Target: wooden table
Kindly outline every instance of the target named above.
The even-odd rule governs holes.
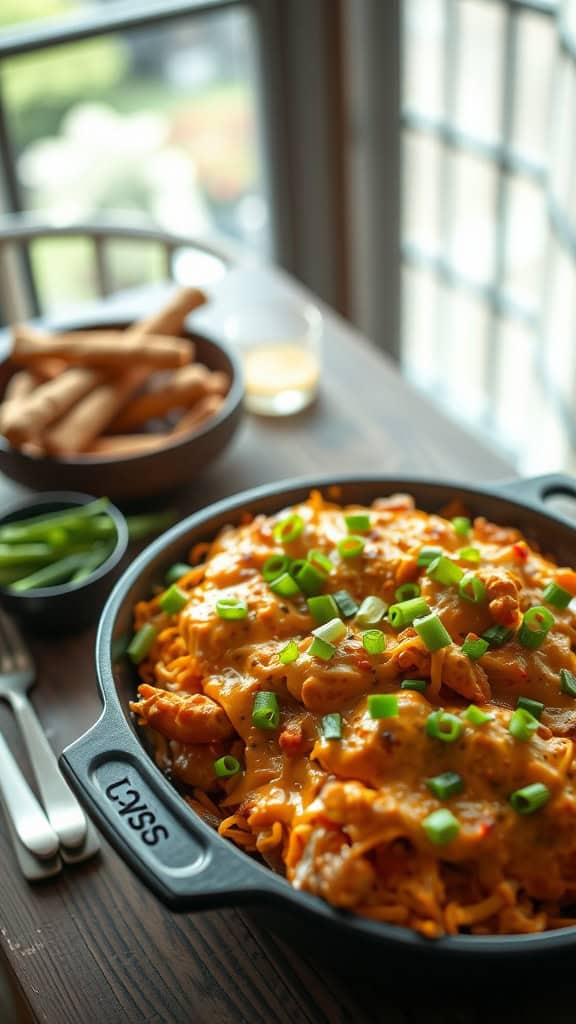
[[[237,910],[176,915],[164,909],[105,842],[99,860],[68,870],[56,880],[32,888],[19,874],[4,825],[0,821],[0,942],[9,978],[18,998],[22,1019],[59,1024],[135,1022],[281,1024],[351,1021],[462,1021],[463,1016],[444,991],[440,1002],[416,991],[397,993],[383,966],[383,985],[345,980],[315,962],[305,960]],[[346,323],[326,310],[322,395],[314,407],[294,418],[267,420],[247,416],[231,448],[179,500],[182,514],[257,483],[310,473],[363,471],[485,481],[514,475],[507,464],[445,418],[401,379],[397,371]],[[100,707],[93,661],[94,630],[71,637],[51,640],[30,638],[40,677],[33,699],[54,749],[58,752],[94,722]],[[202,315],[215,330],[236,303],[276,293],[305,297],[305,293],[281,274],[268,270],[236,271],[215,289],[215,307]],[[0,725],[29,775],[9,710],[1,707]],[[4,478],[0,478],[0,508],[23,492]],[[132,314],[144,312],[158,298],[149,293]],[[467,1002],[466,1021],[486,1019]],[[1,1012],[0,1021],[16,1021],[15,1010]]]

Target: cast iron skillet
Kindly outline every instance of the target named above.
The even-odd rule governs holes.
[[[576,529],[566,517],[547,511],[544,502],[551,495],[566,494],[576,498],[576,484],[562,476],[550,476],[484,488],[397,478],[312,479],[278,483],[229,498],[189,517],[153,543],[139,556],[117,584],[102,614],[96,648],[97,671],[104,705],[102,715],[92,728],[62,753],[62,769],[110,841],[141,878],[169,907],[180,911],[238,905],[264,907],[266,924],[297,934],[300,947],[305,940],[337,958],[357,958],[383,967],[382,956],[408,956],[411,966],[509,966],[536,954],[557,962],[561,954],[576,951],[576,927],[535,935],[493,937],[459,936],[430,941],[402,928],[367,920],[336,909],[318,899],[295,890],[285,881],[220,837],[196,816],[153,762],[133,724],[127,703],[135,694],[136,673],[121,654],[130,631],[133,603],[147,596],[171,563],[182,560],[193,543],[214,537],[223,525],[238,522],[243,511],[268,514],[305,499],[312,487],[341,486],[340,501],[370,503],[374,498],[400,491],[411,493],[420,507],[435,512],[450,499],[461,499],[473,514],[483,514],[497,523],[517,526],[546,553],[553,553],[562,565],[576,562]]]

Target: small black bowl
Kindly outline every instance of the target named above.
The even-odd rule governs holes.
[[[37,629],[65,631],[88,625],[96,621],[108,596],[115,578],[114,573],[125,553],[129,539],[126,521],[121,512],[110,503],[106,509],[116,528],[116,544],[110,555],[86,580],[75,583],[67,583],[20,593],[0,586],[0,604],[8,611],[27,620]],[[92,496],[80,493],[63,491],[38,495],[14,505],[0,516],[0,526],[39,515],[61,512],[72,506],[82,506],[94,500]]]

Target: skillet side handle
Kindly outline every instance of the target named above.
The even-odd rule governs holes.
[[[175,910],[202,909],[285,900],[289,884],[254,861],[230,842],[219,837],[186,803],[161,774],[126,724],[120,713],[106,711],[91,729],[63,751],[60,762],[63,773],[105,836],[129,865],[164,903]]]
[[[576,525],[575,519],[561,513],[546,503],[546,499],[555,496],[566,496],[576,500],[576,479],[564,474],[550,474],[529,478],[520,478],[497,484],[498,489],[506,496],[524,501],[544,513],[572,526]]]

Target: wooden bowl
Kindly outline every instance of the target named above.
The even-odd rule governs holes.
[[[237,355],[223,344],[202,334],[187,331],[182,335],[194,341],[196,348],[196,360],[214,371],[224,371],[231,379],[231,388],[220,411],[192,433],[179,436],[158,450],[122,457],[99,456],[39,457],[28,455],[14,448],[0,435],[0,471],[20,484],[38,490],[65,490],[86,492],[96,496],[105,495],[115,500],[127,500],[153,496],[187,485],[210,463],[215,459],[230,441],[238,426],[242,415],[243,383],[241,366]],[[66,326],[68,330],[105,329],[124,329],[128,322],[116,323],[85,323]],[[5,359],[0,365],[0,400],[10,376]]]

